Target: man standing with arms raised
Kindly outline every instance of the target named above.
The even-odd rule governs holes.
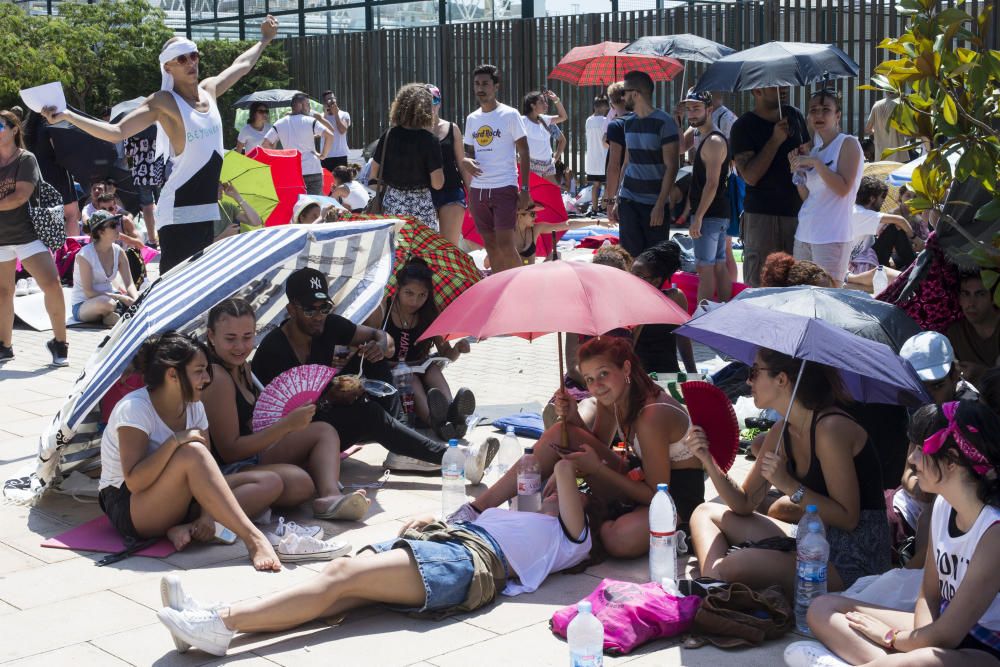
[[[161,90],[148,97],[140,106],[116,123],[97,121],[67,110],[57,113],[55,107],[46,107],[42,112],[50,124],[65,120],[91,135],[115,144],[134,135],[154,124],[158,125],[156,156],[170,155],[171,173],[162,189],[156,212],[161,253],[160,264],[161,274],[212,244],[214,224],[220,217],[217,196],[223,149],[223,127],[216,100],[251,70],[277,33],[278,21],[269,14],[261,24],[261,40],[242,54],[224,71],[199,83],[199,53],[196,43],[176,36],[167,41],[159,57],[162,80]]]
[[[474,91],[480,107],[467,117],[464,139],[467,157],[463,160],[462,169],[472,177],[469,192],[469,208],[477,229],[483,238],[492,269],[496,272],[520,266],[521,261],[515,247],[515,229],[519,210],[528,210],[532,205],[529,190],[530,162],[528,142],[521,114],[515,109],[496,100],[499,87],[498,69],[493,65],[482,64],[474,72]],[[518,184],[518,164],[520,168],[520,188]]]

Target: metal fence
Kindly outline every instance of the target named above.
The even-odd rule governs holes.
[[[883,38],[902,33],[904,18],[895,11],[895,0],[738,0],[734,1],[693,1],[683,6],[659,10],[491,21],[287,39],[286,43],[293,86],[317,96],[325,89],[335,90],[341,107],[352,114],[349,144],[356,148],[375,140],[387,125],[388,110],[397,89],[408,82],[430,82],[440,86],[443,96],[442,117],[464,125],[465,116],[477,107],[471,89],[472,70],[483,61],[499,66],[502,78],[500,100],[518,108],[523,95],[544,85],[555,91],[562,99],[571,118],[562,126],[568,138],[567,164],[579,173],[582,169],[585,146],[585,123],[598,87],[579,88],[546,78],[548,73],[572,47],[608,40],[630,42],[641,36],[694,33],[740,50],[772,40],[836,43],[860,65],[860,79],[836,82],[844,94],[843,124],[845,131],[859,134],[878,93],[857,90],[888,53],[877,48]],[[669,109],[681,96],[681,77],[657,86],[657,106]],[[731,95],[726,104],[738,114],[749,109],[753,102],[748,94]],[[964,7],[976,16],[987,0],[969,0]],[[792,90],[792,103],[802,108],[807,90]],[[687,83],[695,80],[704,67],[688,64]],[[996,49],[996,15],[991,40]]]

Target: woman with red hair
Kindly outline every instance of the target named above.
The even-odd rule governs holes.
[[[679,522],[686,523],[692,511],[704,499],[704,478],[702,467],[682,442],[690,427],[690,419],[685,410],[650,379],[628,341],[608,335],[588,340],[578,351],[579,369],[592,396],[578,403],[563,391],[558,392],[554,405],[561,421],[544,432],[533,449],[544,477],[550,477],[556,462],[565,458],[573,463],[578,476],[585,478],[593,496],[608,507],[598,534],[609,555],[616,557],[637,557],[648,551],[648,507],[659,483],[670,483],[670,492],[677,506]],[[516,469],[512,469],[473,502],[463,505],[449,520],[472,520],[487,508],[495,507],[515,496],[517,491]],[[562,447],[563,427],[568,430],[568,447]]]

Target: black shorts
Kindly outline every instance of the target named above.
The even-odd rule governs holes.
[[[161,254],[160,259],[160,275],[211,245],[214,239],[214,221],[166,225],[158,230]]]
[[[586,177],[586,181],[589,182],[606,183],[606,174],[597,175],[587,174]]]
[[[321,166],[332,173],[333,169],[338,166],[348,166],[348,160],[347,156],[338,156],[336,157],[328,157],[321,160]]]
[[[124,481],[120,487],[108,486],[99,491],[99,503],[100,507],[108,517],[111,524],[126,541],[140,541],[144,539],[137,532],[132,519],[130,505],[131,493]]]
[[[972,649],[987,653],[997,659],[1000,659],[1000,650],[997,649],[981,641],[972,635],[971,634],[967,634],[956,648],[956,650],[967,649]]]

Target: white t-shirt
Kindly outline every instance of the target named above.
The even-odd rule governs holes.
[[[342,204],[347,208],[351,210],[362,209],[369,203],[370,197],[369,192],[365,186],[355,180],[346,183],[349,190],[349,194],[343,198]]]
[[[483,172],[480,176],[472,178],[471,187],[482,189],[517,186],[517,160],[515,142],[526,136],[526,130],[521,115],[514,108],[501,103],[492,111],[486,114],[479,108],[467,117],[464,139],[464,144],[474,146],[475,158]]]
[[[813,244],[850,243],[854,241],[853,219],[854,199],[863,175],[864,161],[859,160],[854,173],[846,176],[852,180],[847,195],[839,195],[826,185],[815,169],[810,169],[807,173],[805,186],[809,192],[799,211],[795,239],[801,242]],[[810,155],[819,158],[833,171],[837,171],[843,142],[854,142],[860,148],[856,137],[841,133],[827,145],[817,145],[810,151]],[[817,142],[822,140],[817,135]]]
[[[486,530],[495,540],[502,550],[509,564],[519,576],[519,580],[509,580],[502,594],[512,596],[535,591],[550,573],[563,570],[582,562],[589,555],[592,543],[589,527],[585,527],[581,536],[575,542],[566,535],[559,518],[541,513],[516,512],[494,508],[486,509],[473,523]]]
[[[854,204],[852,209],[851,220],[852,231],[854,239],[877,234],[880,226],[883,215],[881,212],[868,209],[857,204]]]
[[[530,159],[538,161],[547,162],[551,161],[553,156],[552,143],[552,132],[548,129],[552,126],[552,122],[557,116],[544,114],[539,116],[542,122],[533,122],[525,116],[521,116],[528,140]]]
[[[135,428],[148,434],[149,438],[146,457],[154,452],[175,433],[165,424],[156,412],[146,388],[142,388],[128,394],[119,401],[112,411],[101,441],[101,455],[102,471],[99,485],[100,489],[110,486],[119,487],[125,482],[121,464],[118,429],[123,426]],[[209,426],[207,417],[203,404],[199,401],[187,405],[186,428],[207,430]]]
[[[303,175],[319,174],[323,171],[316,153],[315,138],[325,133],[325,127],[314,118],[303,114],[294,114],[278,120],[266,135],[266,139],[271,142],[280,141],[282,148],[298,150],[301,155],[302,169]]]
[[[248,153],[263,143],[272,126],[267,122],[260,131],[248,123],[240,131],[237,138],[237,141],[244,144],[244,151]]]
[[[324,117],[333,127],[334,136],[331,140],[329,136],[324,136],[324,142],[328,141],[333,141],[332,146],[327,157],[347,157],[349,150],[346,135],[346,133],[341,133],[337,127],[336,119],[334,115],[325,113]],[[346,127],[350,129],[351,121],[350,115],[347,111],[339,110],[339,117]]]
[[[607,116],[591,115],[587,120],[585,126],[586,140],[585,169],[586,175],[604,176],[608,149],[603,143],[608,123]]]

